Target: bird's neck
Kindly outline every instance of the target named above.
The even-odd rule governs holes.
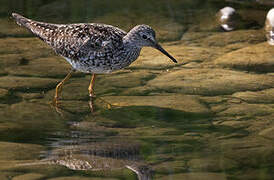
[[[123,39],[123,47],[121,51],[119,51],[123,53],[119,55],[121,65],[125,67],[132,63],[133,62],[137,59],[140,53],[141,49],[141,47],[136,46],[136,42],[135,44],[134,41],[131,37],[125,36]]]
[[[143,47],[139,47],[138,38],[137,36],[136,38],[136,33],[131,31],[128,32],[123,38],[123,44],[128,47],[132,47],[141,49]]]
[[[127,61],[131,63],[130,64],[136,60],[140,54],[141,48],[140,48],[136,46],[129,45],[125,45],[125,47],[124,56]]]
[[[133,54],[137,53],[139,54],[142,48],[143,47],[139,47],[138,44],[137,42],[136,44],[136,39],[132,33],[131,35],[130,31],[126,36],[123,37],[123,44],[126,52],[130,54],[135,53]]]

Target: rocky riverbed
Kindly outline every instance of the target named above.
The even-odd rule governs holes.
[[[154,170],[156,179],[206,179],[273,179],[274,175],[274,120],[274,48],[266,43],[263,28],[240,29],[232,32],[212,31],[212,24],[195,26],[187,30],[177,24],[177,31],[171,33],[160,25],[155,29],[167,39],[178,39],[174,41],[160,43],[180,62],[173,64],[155,49],[144,48],[138,60],[126,69],[107,75],[99,75],[95,87],[96,96],[94,113],[90,113],[88,92],[87,90],[91,75],[75,73],[63,89],[61,110],[56,111],[50,104],[57,84],[68,73],[70,66],[42,42],[14,24],[11,20],[2,20],[5,25],[0,31],[0,96],[0,179],[12,179],[17,180],[30,179],[37,180],[46,178],[53,180],[86,179],[120,179],[125,176],[129,179],[135,176],[133,172],[127,169],[110,172],[77,172],[56,164],[34,164],[26,166],[17,166],[20,164],[36,162],[42,159],[41,154],[56,146],[47,146],[49,137],[83,138],[81,133],[76,135],[71,132],[84,132],[89,134],[88,138],[110,139],[115,137],[134,139],[140,144],[142,161]],[[172,21],[160,21],[175,25]],[[104,17],[98,20],[103,21]]]

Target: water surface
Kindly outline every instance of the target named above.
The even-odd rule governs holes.
[[[9,0],[0,0],[0,147],[0,179],[32,179],[36,180],[45,179],[60,180],[79,179],[122,179],[157,179],[161,180],[202,179],[274,179],[274,135],[274,80],[273,76],[274,48],[266,43],[263,28],[265,16],[270,7],[268,1],[261,2],[249,1],[243,3],[212,0],[204,1],[176,0],[114,1],[102,0],[98,1],[30,0],[21,1]],[[88,87],[90,75],[75,73],[69,82],[63,87],[62,106],[58,111],[50,105],[57,84],[69,71],[70,66],[41,41],[22,28],[16,25],[9,16],[11,12],[17,12],[33,19],[57,23],[96,22],[110,24],[128,30],[137,24],[148,24],[156,30],[159,41],[179,62],[175,65],[157,51],[149,48],[144,48],[139,59],[128,68],[109,75],[100,75],[96,81],[95,89],[97,97],[95,101],[95,112],[91,113],[89,107]],[[233,32],[223,32],[214,17],[218,10],[228,5],[232,6],[238,11],[242,18],[240,27]]]

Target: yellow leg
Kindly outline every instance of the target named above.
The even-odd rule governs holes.
[[[96,74],[92,74],[92,75],[89,87],[88,88],[90,98],[91,97],[95,97],[94,89],[95,75]]]
[[[61,93],[63,84],[67,81],[68,81],[74,71],[75,70],[71,70],[66,76],[56,87],[55,96],[53,100],[53,105],[57,106],[59,97]]]

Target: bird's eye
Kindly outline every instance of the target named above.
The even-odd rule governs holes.
[[[147,39],[147,36],[146,35],[142,35],[143,40],[144,39]]]

